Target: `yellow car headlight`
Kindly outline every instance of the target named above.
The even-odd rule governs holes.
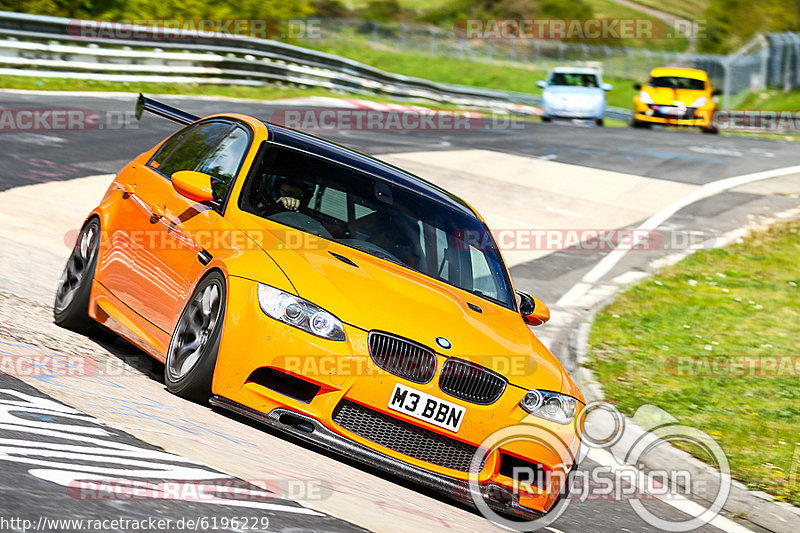
[[[577,411],[577,407],[578,403],[576,399],[570,396],[550,391],[542,391],[534,389],[528,391],[520,402],[520,406],[531,414],[553,421],[563,424],[571,423]]]
[[[272,318],[303,330],[319,337],[331,340],[345,341],[345,333],[341,321],[330,313],[310,302],[294,295],[262,283],[258,283],[257,290],[258,301],[263,312]]]

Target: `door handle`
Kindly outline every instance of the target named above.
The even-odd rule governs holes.
[[[136,187],[136,184],[125,184],[123,187],[123,199],[127,199],[134,195]]]

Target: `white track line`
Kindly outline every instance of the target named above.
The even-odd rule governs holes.
[[[603,449],[593,448],[588,452],[587,457],[600,465],[608,468],[613,472],[618,475],[625,471],[632,472],[637,472],[633,466],[622,463],[608,451]],[[658,500],[691,517],[699,515],[707,509],[695,502],[683,496],[674,493],[666,497]],[[708,524],[728,533],[754,533],[749,529],[736,522],[721,515],[717,515],[707,523]],[[646,490],[645,483],[639,486],[639,490]],[[625,479],[629,479],[627,475]]]
[[[654,230],[677,212],[689,205],[700,200],[739,186],[762,180],[779,177],[796,173],[800,173],[800,166],[793,166],[723,179],[706,184],[699,189],[676,201],[649,218],[639,226],[637,230]],[[556,305],[562,307],[575,305],[591,288],[593,284],[601,279],[643,238],[646,231],[634,232],[632,241],[622,243],[600,261],[576,284],[558,300]]]

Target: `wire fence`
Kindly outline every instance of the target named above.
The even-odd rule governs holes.
[[[376,48],[484,63],[507,64],[544,72],[556,66],[568,64],[584,64],[601,68],[605,77],[638,80],[645,80],[652,69],[661,66],[672,66],[698,68],[708,73],[714,86],[723,90],[722,108],[730,108],[750,92],[762,90],[771,85],[787,89],[800,87],[800,34],[786,33],[763,36],[759,34],[735,53],[728,55],[703,54],[537,39],[460,39],[456,32],[430,26],[341,19],[324,19],[317,22],[318,32],[305,40],[309,44],[367,44]]]
[[[766,70],[767,83],[771,86],[778,87],[788,90],[800,88],[800,33],[778,33],[766,35],[766,39],[768,43],[769,53]]]

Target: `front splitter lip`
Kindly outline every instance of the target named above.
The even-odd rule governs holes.
[[[371,449],[335,433],[312,417],[283,408],[276,408],[266,414],[223,397],[213,396],[209,401],[213,405],[247,417],[367,465],[375,467],[413,482],[418,483],[443,495],[474,507],[473,498],[474,490],[467,481],[435,473],[401,461]],[[506,488],[496,484],[490,483],[482,486],[484,493],[483,498],[487,505],[493,510],[529,520],[541,518],[545,513],[526,508],[520,505],[517,497]]]

